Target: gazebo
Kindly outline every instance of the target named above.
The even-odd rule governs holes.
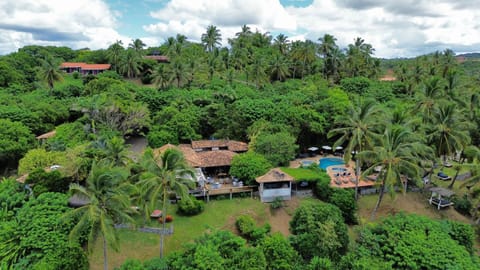
[[[259,192],[260,198],[262,202],[272,202],[278,198],[284,200],[291,200],[291,184],[295,179],[278,168],[274,168],[265,174],[256,178],[256,182],[259,183]]]
[[[453,203],[448,199],[455,193],[452,191],[444,188],[438,187],[432,187],[434,188],[430,188],[431,194],[429,201],[430,204],[436,205],[438,210],[442,208],[447,207],[453,205]]]

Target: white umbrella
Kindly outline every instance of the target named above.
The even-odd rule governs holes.
[[[316,151],[320,148],[316,147],[309,147],[308,150],[311,151]]]
[[[332,147],[324,145],[323,147],[322,145],[322,149],[327,150],[332,150]]]
[[[337,145],[336,150],[342,150],[344,148],[342,146],[338,146]]]

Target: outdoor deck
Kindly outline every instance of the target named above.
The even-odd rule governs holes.
[[[220,186],[212,184],[207,184],[205,188],[203,189],[198,189],[193,192],[192,193],[193,196],[198,197],[206,197],[208,203],[210,196],[225,195],[229,195],[231,200],[233,198],[233,194],[244,193],[250,193],[250,196],[253,197],[253,193],[255,186],[235,186],[232,184],[226,183],[228,184],[220,184]]]
[[[335,165],[337,166],[332,166],[327,168],[327,174],[330,176],[331,180],[330,184],[332,187],[347,188],[355,188],[355,173],[352,167],[350,166],[347,167],[343,165]],[[375,185],[375,181],[360,178],[359,180],[358,187],[360,188],[367,187],[371,187]],[[344,168],[346,173],[350,175],[347,176],[343,176],[343,174],[338,171],[332,170],[335,168]],[[337,174],[338,172],[341,176],[336,176]]]

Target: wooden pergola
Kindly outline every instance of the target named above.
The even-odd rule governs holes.
[[[453,205],[453,201],[452,203],[449,198],[454,195],[454,192],[450,190],[444,188],[438,187],[432,187],[434,188],[430,188],[431,194],[429,201],[430,204],[436,205],[438,210],[442,208],[447,207]]]

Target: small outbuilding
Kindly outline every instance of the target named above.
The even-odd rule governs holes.
[[[454,204],[455,203],[451,202],[450,197],[454,195],[454,192],[450,190],[444,188],[438,187],[432,187],[434,188],[430,188],[431,194],[429,201],[430,204],[436,205],[438,210],[442,208],[450,206]]]
[[[291,200],[291,188],[294,178],[282,171],[278,168],[274,168],[265,174],[256,178],[256,182],[259,183],[259,195],[262,202],[272,202],[278,198],[282,200]]]

